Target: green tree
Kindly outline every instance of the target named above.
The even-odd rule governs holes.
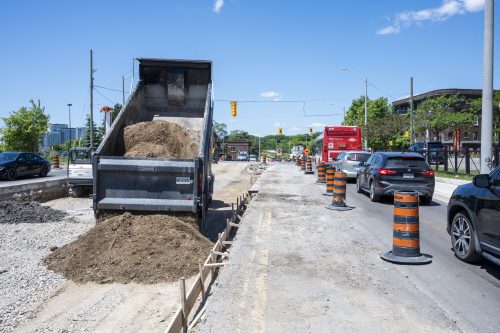
[[[384,150],[389,147],[398,148],[403,148],[406,143],[404,139],[404,132],[407,127],[407,119],[406,117],[391,113],[379,118],[374,118],[370,120],[364,130],[368,138],[368,143],[369,147],[378,150]]]
[[[213,121],[213,125],[214,133],[221,139],[227,136],[228,136],[227,125],[224,123],[219,123],[215,121]]]
[[[498,144],[500,144],[500,91],[496,90],[494,93],[493,104],[493,129],[494,141]],[[482,98],[481,98],[470,101],[469,106],[470,111],[476,115],[480,117],[482,110]],[[475,121],[477,119],[474,119],[474,123]]]
[[[82,146],[86,147],[90,147],[90,118],[87,114],[85,129],[86,127],[85,133],[82,140]],[[95,122],[93,122],[93,146],[96,147],[99,145],[102,139],[102,134],[100,129],[96,126]]]
[[[5,125],[4,127],[0,129],[1,140],[4,149],[7,150],[35,152],[39,150],[39,146],[44,135],[47,131],[50,125],[49,121],[49,117],[45,112],[45,107],[41,107],[39,99],[36,104],[34,100],[30,100],[30,107],[22,107],[17,111],[11,112],[9,116],[2,119]]]
[[[111,114],[111,117],[112,123],[115,121],[122,108],[122,105],[120,103],[116,103],[113,108],[113,110]]]

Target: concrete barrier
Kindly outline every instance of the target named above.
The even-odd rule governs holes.
[[[41,182],[36,182],[24,184],[18,184],[10,186],[0,187],[0,201],[6,200],[27,201],[37,201],[42,202],[66,196],[67,194],[67,178],[62,178],[64,179],[49,180]]]

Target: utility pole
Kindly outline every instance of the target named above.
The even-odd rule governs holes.
[[[364,141],[365,150],[368,150],[367,137],[367,129],[366,131],[367,123],[367,113],[368,109],[367,102],[368,98],[367,94],[368,88],[368,81],[366,75],[364,79],[365,85],[365,102],[364,107],[365,111],[364,118],[364,124],[365,128],[364,131],[365,143]]]
[[[68,121],[69,130],[69,134],[70,148],[72,148],[72,137],[71,120],[71,108],[72,104],[70,103],[67,104],[68,108],[69,122]]]
[[[484,38],[483,61],[483,80],[482,103],[482,110],[481,133],[480,170],[482,174],[489,173],[491,172],[492,133],[493,113],[493,70],[494,38],[494,0],[485,0],[484,11]]]
[[[345,114],[346,108],[344,105],[343,110],[343,120],[342,124],[345,125]]]
[[[122,74],[122,108],[125,104],[125,78]]]
[[[413,77],[411,77],[410,80],[410,145],[414,143],[414,112],[413,93]]]
[[[93,53],[91,48],[90,53],[90,147],[93,148],[93,120],[93,69]]]

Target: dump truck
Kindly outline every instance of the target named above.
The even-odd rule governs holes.
[[[68,161],[67,170],[69,194],[74,197],[78,197],[85,193],[89,194],[91,192],[93,184],[92,163],[91,159],[92,149],[88,147],[73,147],[69,150],[68,157]]]
[[[92,158],[93,168],[93,207],[96,214],[111,210],[164,213],[169,212],[190,212],[197,215],[200,229],[206,229],[205,215],[213,192],[214,176],[211,169],[213,145],[213,134],[212,63],[207,61],[175,60],[139,58],[139,81],[103,139]],[[144,122],[163,121],[177,124],[189,130],[195,130],[199,135],[199,151],[196,158],[191,159],[124,156],[125,152],[124,132],[128,126]]]

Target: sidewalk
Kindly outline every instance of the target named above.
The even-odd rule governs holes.
[[[435,189],[434,196],[434,200],[440,201],[447,204],[454,190],[460,185],[469,183],[469,181],[460,180],[456,179],[451,179],[439,177],[436,177]]]

